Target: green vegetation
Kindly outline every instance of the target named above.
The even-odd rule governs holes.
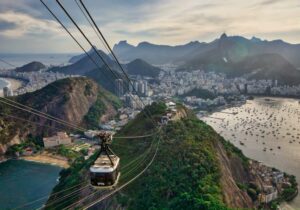
[[[101,116],[105,113],[106,107],[105,105],[99,96],[98,96],[97,100],[94,104],[90,109],[86,116],[85,114],[85,116],[84,119],[90,127],[94,128],[98,128],[100,119]]]
[[[182,96],[182,97],[191,96],[195,96],[199,98],[208,99],[212,99],[216,98],[216,95],[212,92],[206,89],[199,88],[195,88],[188,92],[183,95]]]
[[[285,201],[290,201],[296,196],[298,192],[298,188],[297,187],[298,185],[296,181],[296,177],[292,175],[289,176],[289,177],[291,185],[290,187],[284,189],[281,196]]]
[[[103,114],[107,111],[108,107],[108,106],[112,105],[114,109],[119,109],[122,105],[120,100],[114,95],[103,89],[100,89],[98,92],[97,99],[95,103],[93,105],[89,110],[89,112],[85,115],[84,120],[85,124],[89,127],[93,129],[95,129],[99,127],[100,119]]]
[[[192,115],[188,118],[173,122],[171,122],[160,131],[160,135],[142,139],[116,139],[113,141],[112,148],[117,155],[121,158],[121,176],[119,184],[123,184],[132,178],[142,170],[149,162],[155,151],[159,138],[161,138],[159,149],[156,158],[153,163],[143,175],[133,182],[114,198],[109,209],[113,209],[116,204],[130,210],[139,209],[217,209],[223,210],[228,209],[223,202],[222,197],[222,190],[220,184],[220,175],[219,163],[215,153],[214,144],[220,140],[220,136],[209,126]],[[166,107],[164,103],[157,103],[148,106],[133,120],[128,123],[117,135],[121,136],[126,135],[137,135],[154,132],[155,131],[152,121],[144,116],[147,111],[152,112],[154,121],[157,121],[166,111]],[[81,158],[77,158],[70,168],[62,171],[60,183],[54,188],[53,193],[79,184],[88,182],[88,168],[96,158],[97,154],[85,162]],[[66,206],[79,199],[78,195],[62,203],[50,209],[58,209]],[[55,195],[47,202],[51,205],[51,200],[55,199]]]
[[[67,199],[60,200],[56,201],[60,198],[69,194],[74,191],[74,190],[79,189],[88,184],[88,169],[91,164],[95,161],[98,155],[98,153],[93,154],[88,160],[84,160],[84,156],[79,156],[72,164],[70,168],[66,169],[63,169],[60,173],[60,181],[58,185],[56,185],[52,192],[52,194],[46,204],[45,209],[62,209],[62,208],[67,206],[78,200],[80,195],[79,194],[75,194]],[[55,195],[54,193],[62,191],[64,191]],[[62,190],[68,189],[70,189],[65,191]]]
[[[92,81],[92,80],[84,78],[67,78],[65,79],[59,80],[52,83],[43,88],[32,93],[28,93],[14,97],[10,97],[10,99],[22,104],[43,112],[47,112],[48,114],[61,119],[66,120],[70,109],[70,105],[82,102],[80,101],[89,99],[91,94],[95,96],[97,88],[97,84]],[[48,136],[57,131],[53,128],[62,128],[66,130],[69,128],[49,120],[45,120],[27,112],[11,107],[4,103],[0,103],[0,143],[7,144],[17,133],[24,140],[28,134],[32,137],[41,136]],[[75,92],[81,96],[76,98],[71,96]],[[38,140],[41,146],[41,139],[32,138],[35,143],[38,143],[34,141]],[[82,115],[77,117],[83,117]]]
[[[247,167],[249,163],[249,158],[246,157],[239,148],[235,147],[231,142],[227,141],[222,137],[220,137],[220,140],[225,148],[226,151],[228,156],[230,157],[234,155],[238,157],[242,160],[244,166]]]
[[[77,158],[79,155],[79,153],[74,151],[70,148],[64,145],[59,145],[57,148],[57,154],[65,157],[69,159],[69,160],[73,160]]]
[[[17,144],[10,146],[6,152],[6,154],[10,156],[14,156],[17,152],[21,154],[21,153],[25,152],[25,149],[29,147],[30,149],[31,147],[32,151],[36,153],[37,152],[43,149],[42,148],[40,145],[34,143],[32,140],[28,139],[27,140],[21,143],[22,144]]]
[[[159,144],[157,155],[152,164],[143,174],[119,193],[108,201],[106,208],[111,209],[119,208],[132,210],[139,209],[150,209],[154,210],[163,209],[201,209],[205,210],[216,209],[225,210],[229,209],[223,201],[223,194],[221,186],[221,177],[220,162],[216,155],[219,151],[216,148],[217,143],[221,142],[230,158],[241,159],[244,166],[248,166],[248,159],[243,155],[241,151],[218,135],[210,126],[199,120],[191,112],[187,112],[188,117],[177,121],[170,122],[160,130],[153,137],[134,139],[115,139],[111,146],[113,150],[121,159],[121,176],[118,185],[120,186],[133,178],[145,168],[155,153],[159,141]],[[155,132],[156,130],[151,120],[146,117],[146,113],[151,112],[154,121],[158,122],[161,116],[165,114],[167,108],[164,103],[155,103],[147,107],[116,134],[116,136],[149,134]],[[81,157],[77,158],[69,169],[65,170],[61,173],[61,180],[59,184],[53,192],[56,192],[81,183],[82,186],[89,182],[88,169],[98,155],[96,154],[85,163]],[[252,200],[256,201],[259,190],[254,184],[242,183],[237,183],[240,189],[248,193]],[[83,198],[78,195],[57,205],[54,209],[65,207],[73,202]],[[85,195],[93,193],[93,190],[86,190]],[[49,203],[56,197],[51,197]],[[177,109],[183,108],[178,105]]]
[[[162,141],[160,145],[157,158],[147,172],[123,191],[118,197],[118,202],[128,209],[222,209],[228,209],[222,201],[222,197],[220,185],[220,172],[213,144],[219,137],[208,125],[196,119],[189,118],[168,124],[162,131]],[[120,147],[119,150],[123,150],[123,154],[125,149]],[[130,144],[131,147],[135,147],[135,144]]]
[[[154,102],[151,106],[146,106],[144,110],[138,114],[134,120],[129,121],[127,125],[119,132],[115,135],[127,135],[132,134],[133,130],[135,135],[140,135],[150,133],[154,128],[153,122],[159,122],[161,118],[161,117],[166,111],[167,106],[163,103],[159,103]],[[149,114],[151,114],[152,120],[148,118]]]

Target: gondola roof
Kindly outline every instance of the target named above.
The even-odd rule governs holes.
[[[118,156],[114,155],[109,155],[113,163],[113,165],[112,165],[110,160],[107,155],[100,155],[95,162],[90,168],[90,172],[99,173],[108,173],[112,172],[118,167],[120,159]]]

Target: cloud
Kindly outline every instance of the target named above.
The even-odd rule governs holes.
[[[261,1],[260,5],[270,5],[280,2],[280,0],[266,0],[262,2]]]
[[[37,19],[27,14],[11,11],[6,11],[8,12],[1,13],[0,16],[0,21],[4,27],[0,27],[0,35],[5,36],[11,38],[16,38],[28,35],[28,34],[33,35],[54,34],[58,34],[62,33],[57,23],[53,21],[49,20],[47,20]]]
[[[218,0],[212,0],[208,2],[196,0],[153,0],[149,1],[133,0],[83,0],[111,45],[126,38],[130,43],[137,44],[143,41],[153,42],[159,44],[181,44],[195,40],[204,41],[211,41],[224,32],[231,34],[246,36],[260,35],[267,39],[280,38],[293,43],[300,42],[300,38],[296,31],[300,20],[300,13],[299,0],[255,0],[251,1],[229,0],[224,1]],[[47,39],[48,47],[40,46],[40,51],[59,50],[68,51],[77,50],[76,44],[72,41],[43,7],[38,0],[0,0],[0,42],[8,45],[6,49],[20,39],[33,44],[42,45],[43,40]],[[96,37],[73,0],[67,1],[62,0],[63,4],[91,39],[101,47]],[[53,10],[78,38],[80,37],[72,25],[54,1],[46,1]],[[19,49],[31,51],[29,45],[19,45]],[[1,52],[5,48],[2,44]]]

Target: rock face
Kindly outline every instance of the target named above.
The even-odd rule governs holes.
[[[114,107],[107,98],[112,98],[105,90],[97,85],[93,80],[82,77],[78,77],[76,78],[69,78],[57,81],[37,91],[19,96],[13,99],[19,103],[33,108],[47,114],[78,126],[83,126],[84,117],[88,114],[90,110],[94,105],[97,100],[102,100],[106,102],[101,114],[105,115],[109,106],[109,115],[110,117],[116,114]],[[69,131],[74,129],[57,122],[20,110],[13,108],[1,103],[0,106],[0,110],[6,115],[0,116],[0,154],[4,154],[8,146],[19,143],[23,139],[29,134],[36,136],[46,136],[51,135],[59,130],[64,130]],[[24,120],[8,117],[13,116],[23,119]]]
[[[20,144],[21,142],[20,137],[19,139],[19,134],[15,135],[8,143],[4,144],[0,143],[0,162],[1,160],[1,155],[5,154],[9,146],[11,146],[15,144]]]
[[[249,174],[245,169],[240,159],[236,157],[229,157],[223,145],[218,141],[215,146],[217,152],[217,156],[220,163],[221,174],[221,184],[224,202],[231,208],[254,208],[253,202],[247,193],[247,192],[240,190],[236,183],[247,183],[250,181]]]
[[[17,101],[23,104],[33,107],[38,110],[65,121],[70,122],[73,124],[79,125],[85,115],[86,115],[90,108],[96,101],[99,89],[98,85],[96,83],[89,79],[81,77],[75,78],[69,78],[57,81],[47,86],[46,87],[31,94],[26,94],[21,96],[17,98]],[[59,123],[50,122],[44,118],[38,117],[37,121],[42,124],[47,123],[54,127],[62,127]],[[29,119],[36,119],[37,117],[33,115],[32,117],[30,114]]]

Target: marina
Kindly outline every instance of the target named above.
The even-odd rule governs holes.
[[[243,151],[244,154],[250,158],[261,162],[269,166],[274,167],[296,176],[297,181],[300,182],[300,169],[299,165],[300,159],[300,105],[297,99],[273,98],[258,97],[253,100],[248,100],[245,104],[238,107],[233,107],[220,111],[212,113],[211,115],[202,117],[201,119],[210,125],[221,135]],[[300,206],[300,200],[299,195],[289,204],[292,207]],[[225,120],[215,120],[222,117]],[[237,113],[235,114],[227,114],[229,113]]]

